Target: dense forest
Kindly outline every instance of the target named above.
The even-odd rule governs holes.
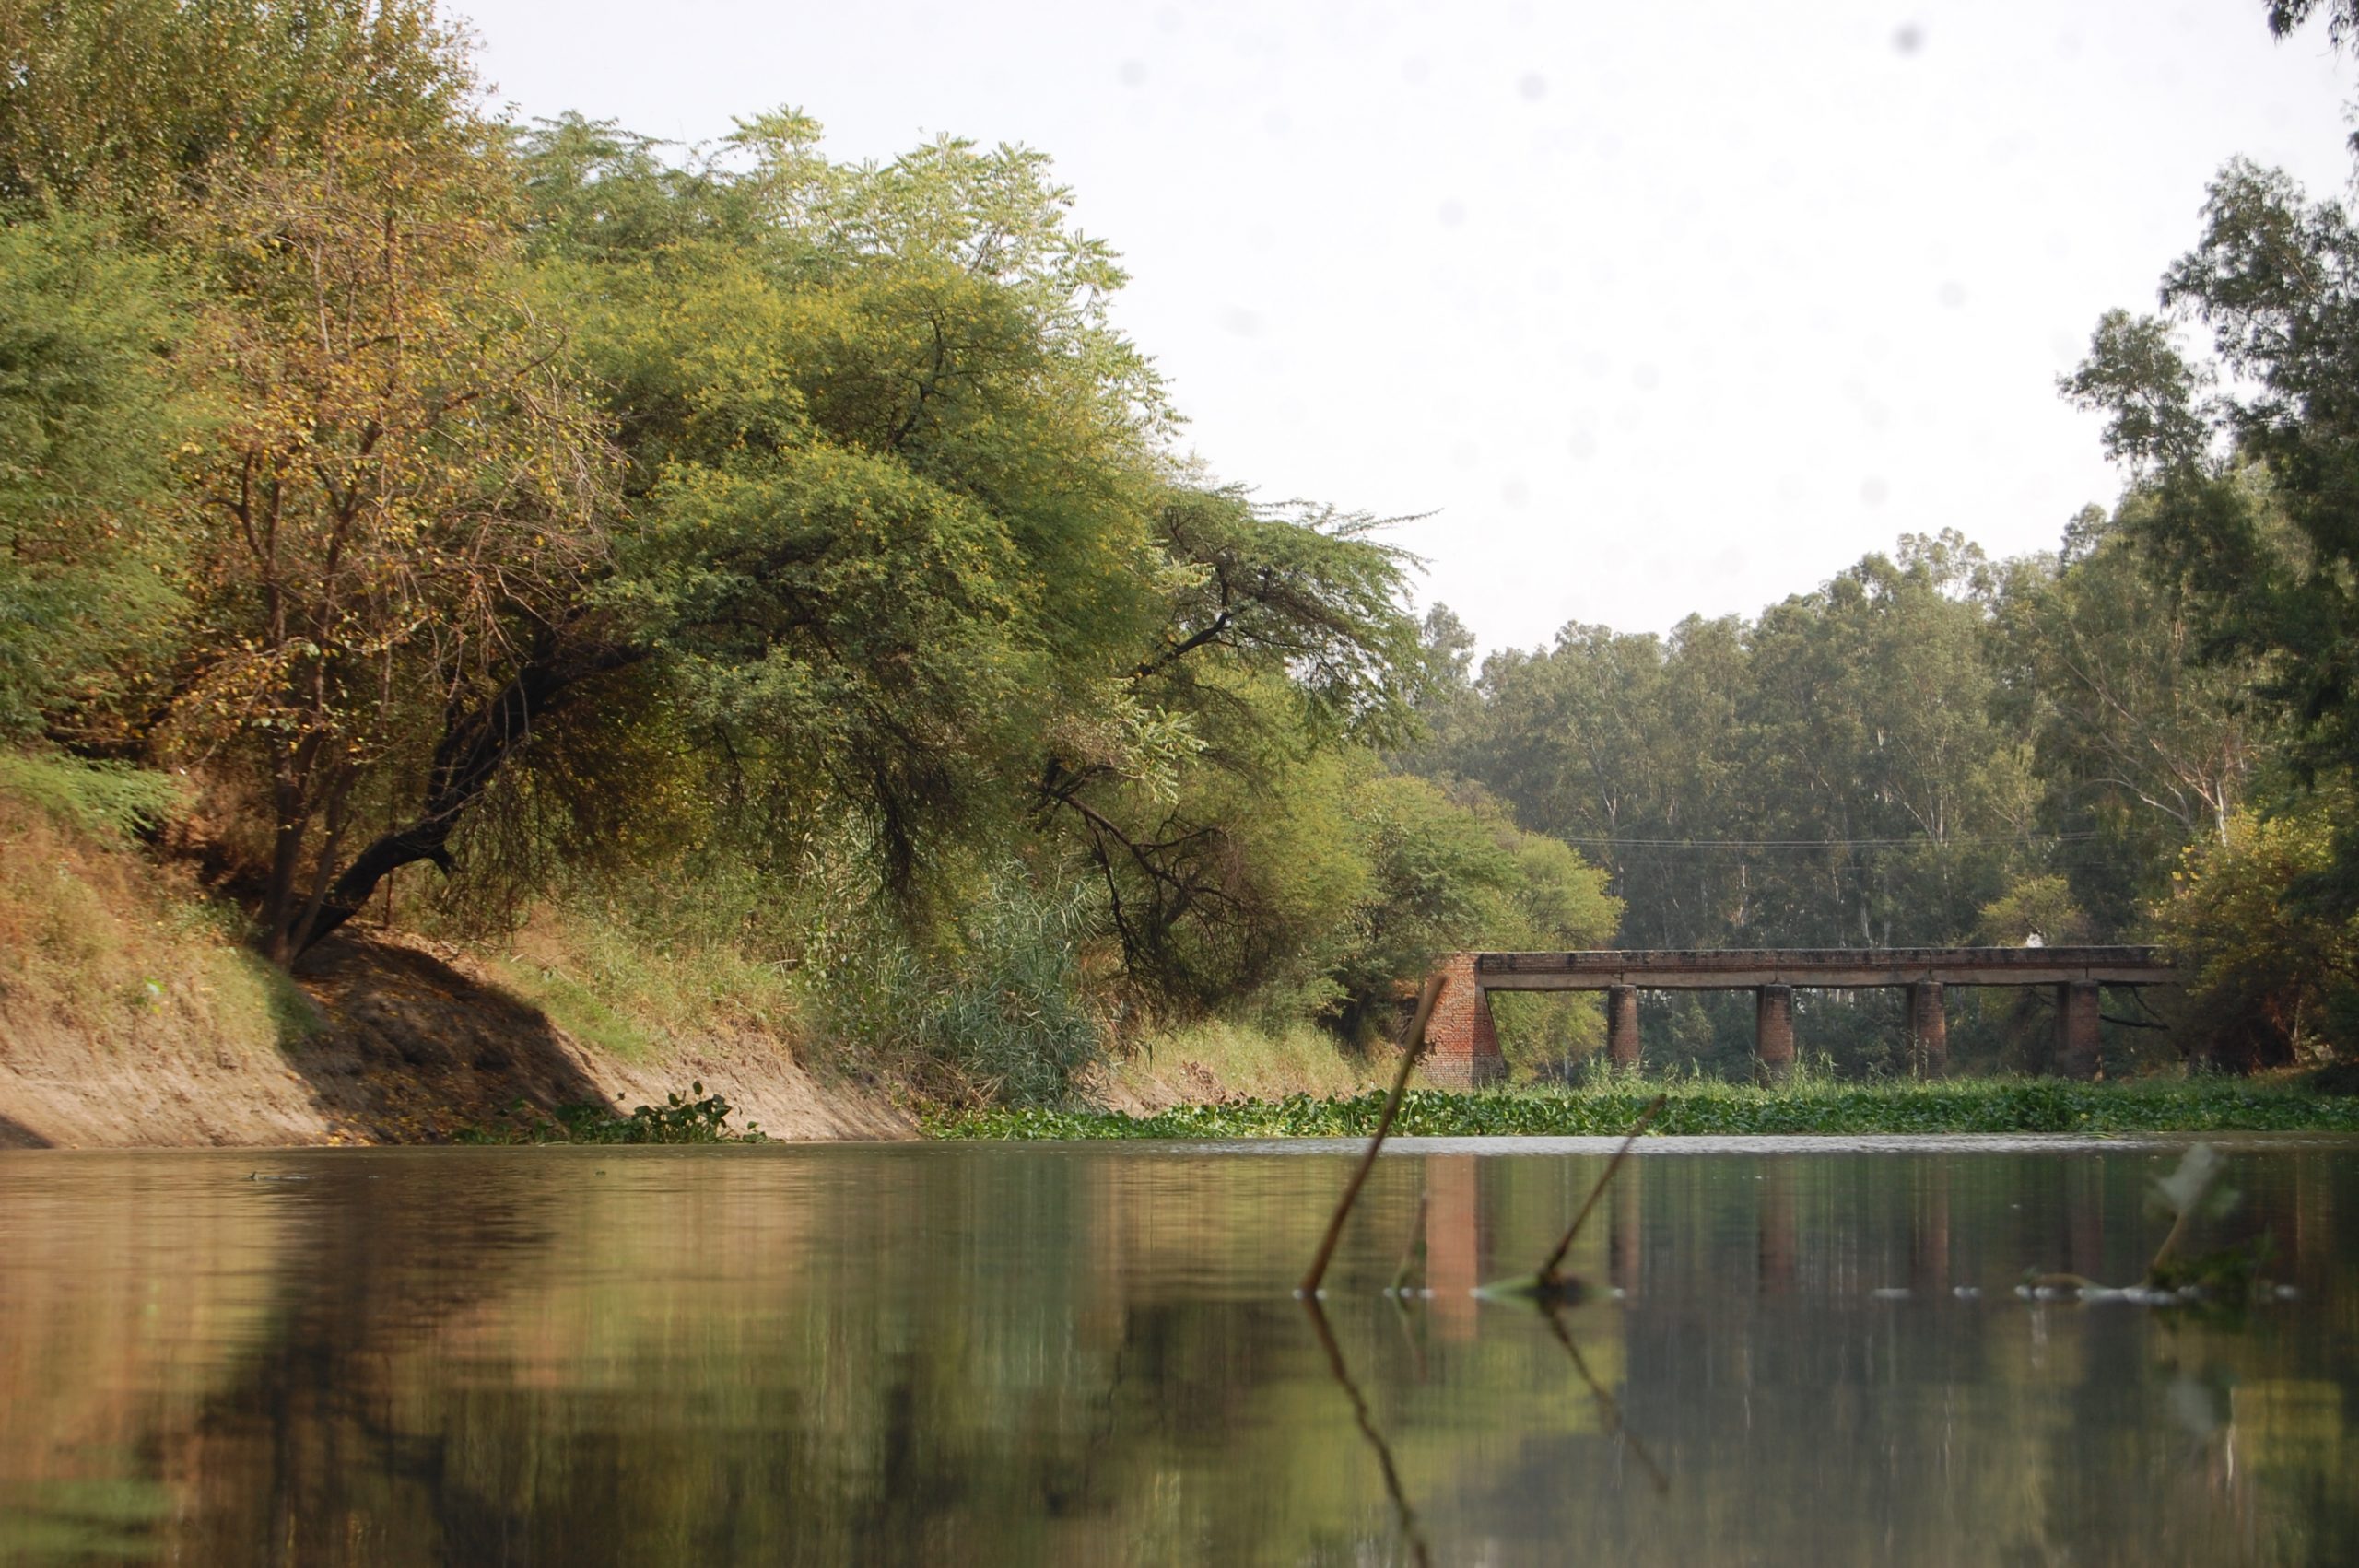
[[[456,937],[501,931],[538,905],[585,910],[654,953],[725,953],[785,985],[806,1034],[910,1062],[933,1093],[1041,1102],[1151,1019],[1317,1020],[1355,1048],[1388,1027],[1402,984],[1451,947],[2163,940],[2199,977],[2171,1030],[2123,1030],[2119,1059],[2284,1067],[2359,1045],[2359,825],[2351,814],[2359,532],[2359,230],[2269,170],[2231,164],[2152,317],[2107,316],[2065,393],[2101,412],[2129,492],[2071,521],[2053,556],[1994,563],[1961,537],[1915,538],[1749,620],[1687,621],[1667,638],[1568,626],[1550,649],[1485,660],[1446,608],[1414,616],[1412,562],[1373,518],[1216,483],[1190,460],[1152,357],[1112,325],[1118,257],[1080,231],[1042,154],[937,139],[886,165],[831,162],[807,117],[757,113],[719,144],[683,151],[580,117],[520,126],[488,115],[463,39],[420,0],[0,0],[0,790],[194,865],[271,962],[290,966],[360,915]],[[1805,1014],[1805,1044],[1848,1071],[1892,1068],[1888,1000],[1827,998]],[[1569,1067],[1596,1032],[1578,1004],[1502,1008],[1509,1051],[1533,1071]],[[1739,1020],[1692,1001],[1649,1036],[1658,1060],[1733,1068],[1746,1047]],[[2037,1004],[2007,998],[1959,1025],[1962,1059],[2039,1068]]]

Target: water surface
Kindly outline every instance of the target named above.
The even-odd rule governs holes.
[[[2271,1238],[2288,1298],[2226,1323],[2129,1306],[2024,1303],[2012,1289],[2026,1266],[2134,1280],[2160,1235],[2140,1198],[2175,1150],[2115,1144],[1641,1145],[1573,1257],[1595,1294],[1559,1318],[1471,1299],[1473,1283],[1532,1270],[1604,1164],[1597,1143],[1410,1141],[1381,1162],[1330,1281],[1326,1340],[1290,1292],[1347,1168],[1352,1146],[917,1145],[722,1149],[0,1154],[0,1562],[692,1564],[741,1562],[1302,1563],[2327,1563],[2359,1552],[2359,1147],[2291,1138],[2231,1144],[2243,1203],[2208,1239]],[[1432,1298],[1401,1311],[1379,1293],[1411,1236],[1422,1192]]]

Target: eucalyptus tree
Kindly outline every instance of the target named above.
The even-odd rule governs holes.
[[[2135,541],[2149,498],[2133,491],[2117,519],[2091,507],[2068,530],[2062,556],[2016,564],[2000,601],[1998,648],[2002,705],[2034,737],[2044,825],[2060,836],[2057,860],[2082,908],[2106,934],[2123,935],[2139,928],[2183,848],[2197,841],[2221,842],[2274,741],[2270,717],[2247,699],[2263,672],[2253,660],[2207,657],[2201,617],[2178,585],[2160,579]]]
[[[2290,722],[2289,756],[2311,778],[2348,778],[2359,759],[2359,231],[2341,202],[2310,203],[2286,175],[2236,160],[2212,184],[2200,243],[2165,274],[2160,317],[2109,312],[2094,333],[2089,357],[2064,383],[2071,397],[2107,415],[2106,449],[2139,476],[2140,493],[2121,527],[2195,619],[2197,651],[2254,676],[2252,690]],[[2337,910],[2359,907],[2359,826],[2338,834],[2332,872],[2317,883]],[[2178,329],[2194,323],[2210,328],[2212,357],[2200,358],[2187,350]]]
[[[1668,644],[1653,635],[1622,635],[1602,626],[1567,625],[1546,650],[1507,650],[1485,661],[1479,686],[1483,710],[1453,723],[1436,755],[1441,769],[1475,780],[1507,802],[1523,826],[1569,840],[1606,871],[1626,908],[1625,937],[1651,945],[1677,945],[1698,939],[1692,912],[1680,907],[1680,869],[1664,863],[1663,840],[1695,831],[1714,776],[1709,761],[1724,714],[1695,710],[1693,685],[1682,681],[1681,656],[1709,631],[1690,622]]]
[[[2034,799],[2021,746],[1993,722],[1987,647],[1990,579],[1979,552],[1953,535],[1936,539],[1904,537],[1898,561],[1872,555],[1823,587],[1765,612],[1749,638],[1756,700],[1752,775],[1763,813],[1757,837],[1799,847],[1764,863],[1760,926],[1788,942],[1871,945],[1956,940],[2001,876],[2011,843],[2031,828]]]

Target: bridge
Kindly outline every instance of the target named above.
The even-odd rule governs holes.
[[[1751,990],[1756,994],[1756,1059],[1763,1077],[1781,1078],[1794,1062],[1791,991],[1801,989],[1906,988],[1908,1056],[1916,1073],[1938,1077],[1946,1068],[1945,987],[2053,987],[2058,1007],[2057,1067],[2063,1076],[2095,1078],[2099,1069],[2099,1003],[2102,988],[2176,983],[2176,972],[2154,948],[2131,946],[2034,946],[2013,948],[1931,948],[1641,950],[1461,953],[1443,963],[1444,988],[1428,1028],[1427,1077],[1445,1086],[1475,1087],[1503,1080],[1507,1072],[1487,1000],[1491,990],[1601,991],[1607,995],[1608,1059],[1629,1067],[1639,1062],[1638,993],[1685,989]]]

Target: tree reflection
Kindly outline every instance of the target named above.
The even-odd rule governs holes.
[[[2218,1240],[2269,1232],[2298,1300],[2256,1307],[2242,1328],[2121,1306],[2019,1303],[2008,1287],[2025,1265],[2072,1246],[2096,1279],[2134,1274],[2154,1245],[2141,1189],[2174,1154],[1634,1156],[1571,1265],[1624,1291],[1522,1334],[1495,1309],[1457,1334],[1438,1295],[1407,1333],[1380,1298],[1424,1189],[1435,1290],[1540,1256],[1603,1161],[1452,1154],[1381,1161],[1332,1280],[1339,1302],[1304,1326],[1286,1293],[1333,1185],[1315,1156],[921,1148],[676,1154],[511,1152],[288,1159],[314,1179],[264,1188],[221,1166],[173,1186],[179,1157],[0,1169],[0,1514],[53,1522],[102,1496],[140,1504],[70,1559],[346,1564],[1016,1561],[1051,1564],[1560,1560],[1568,1543],[1635,1565],[1755,1558],[1952,1563],[2330,1561],[2351,1528],[2359,1265],[2322,1217],[2351,1211],[2359,1160],[2330,1149],[2234,1157],[2248,1203]],[[1337,1463],[1332,1444],[1340,1386],[1372,1463]],[[0,1536],[0,1559],[47,1560]]]

